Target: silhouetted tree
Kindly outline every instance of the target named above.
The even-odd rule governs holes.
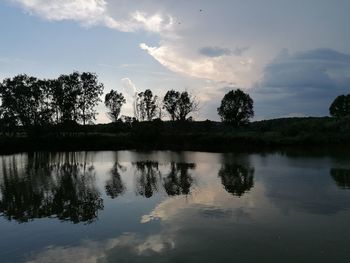
[[[181,93],[177,91],[171,90],[166,93],[166,94],[163,100],[163,104],[164,108],[168,113],[172,121],[173,120],[184,121],[188,119],[188,115],[194,112],[198,111],[198,103],[196,99],[187,92],[186,91]]]
[[[250,118],[254,117],[253,105],[253,101],[250,96],[239,89],[234,91],[232,90],[226,94],[221,102],[221,106],[217,109],[218,113],[223,121],[231,124],[237,126],[248,123]]]
[[[330,173],[331,173],[332,178],[334,179],[338,186],[344,189],[350,189],[350,169],[338,169],[332,168]]]
[[[220,170],[218,174],[226,191],[236,196],[242,196],[245,192],[250,190],[254,185],[254,169],[238,164],[224,164]]]
[[[350,94],[346,95],[342,95],[337,97],[333,102],[330,107],[329,112],[330,110],[330,115],[334,117],[343,117],[350,116]]]
[[[157,96],[153,96],[153,94],[151,90],[148,89],[144,92],[142,92],[138,93],[136,107],[137,107],[138,119],[141,121],[150,121],[156,117],[157,113],[157,101],[158,97]]]
[[[116,122],[117,121],[121,111],[122,106],[126,103],[126,101],[122,93],[118,93],[117,91],[111,90],[110,92],[106,94],[105,99],[105,105],[109,110],[108,115],[110,119],[114,122]]]
[[[167,92],[163,100],[164,109],[167,111],[170,116],[171,120],[174,121],[176,120],[176,114],[177,102],[180,96],[180,93],[174,90],[171,90]]]
[[[80,75],[77,71],[73,73],[68,75],[62,75],[58,78],[57,82],[54,83],[53,88],[53,101],[59,113],[59,119],[61,123],[68,122],[78,122],[79,118],[79,110],[78,97],[81,92],[81,88]]]
[[[156,162],[147,161],[145,162],[138,162],[134,164],[136,167],[136,178],[137,182],[136,186],[137,190],[136,189],[137,193],[147,198],[149,198],[153,196],[154,192],[158,192],[158,181],[161,175],[159,170],[158,167],[158,163]]]
[[[18,75],[12,78],[5,79],[0,86],[1,108],[1,113],[3,121],[10,125],[14,125],[19,124],[28,127],[48,124],[51,120],[52,112],[50,105],[50,91],[46,85],[46,81],[38,80],[37,78],[28,76],[24,74],[22,75]]]
[[[173,163],[175,162],[171,163],[171,170],[167,177],[165,178],[164,179],[164,187],[166,191],[169,196],[184,195],[188,195],[193,182],[193,178],[192,177],[189,173],[189,169],[193,169],[195,168],[195,164],[180,163]]]
[[[84,125],[88,122],[92,122],[95,118],[97,114],[95,108],[101,100],[100,97],[104,88],[103,84],[99,83],[96,74],[86,72],[82,73],[74,72],[68,75],[62,75],[55,81],[51,82],[51,88],[53,97],[52,101],[52,105],[55,112],[57,121],[63,122],[82,122]]]
[[[111,179],[108,180],[105,187],[107,195],[114,199],[121,195],[125,192],[125,186],[121,179],[121,174],[120,176],[119,170],[123,170],[126,169],[119,164],[117,163],[116,162],[110,172],[111,176]]]
[[[96,112],[95,108],[101,100],[100,97],[103,93],[104,85],[98,82],[97,75],[89,72],[83,72],[80,76],[81,88],[80,93],[78,97],[78,107],[80,111],[80,119],[84,126],[87,122],[91,122],[96,119],[97,112]]]

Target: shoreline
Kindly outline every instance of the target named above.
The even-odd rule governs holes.
[[[339,136],[335,138],[331,136],[323,137],[321,141],[319,136],[310,136],[294,138],[293,137],[277,138],[270,138],[262,136],[258,139],[255,135],[243,136],[231,136],[213,135],[209,136],[204,134],[178,135],[159,136],[157,139],[149,140],[141,140],[130,135],[116,135],[112,136],[100,135],[91,135],[87,134],[82,136],[56,137],[33,137],[0,138],[0,155],[13,154],[24,152],[51,151],[119,151],[124,150],[147,151],[189,151],[212,152],[268,152],[283,151],[286,149],[298,149],[316,151],[323,149],[344,148],[350,147],[350,139],[348,135],[340,140]]]
[[[242,151],[257,152],[275,150],[286,148],[350,148],[350,117],[341,119],[325,117],[309,117],[307,118],[297,118],[277,119],[254,122],[242,127],[237,128],[221,123],[211,121],[193,122],[178,122],[160,121],[127,123],[121,122],[106,124],[64,126],[60,125],[32,128],[17,127],[10,132],[0,135],[0,154],[22,152],[45,151],[87,151],[144,150],[200,151],[213,152],[234,152]]]

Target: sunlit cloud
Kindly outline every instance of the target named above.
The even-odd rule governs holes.
[[[171,71],[192,77],[211,80],[213,81],[229,83],[233,82],[240,86],[247,87],[252,80],[245,77],[251,74],[251,67],[254,61],[250,58],[241,58],[209,57],[192,57],[185,55],[183,51],[171,45],[164,44],[158,47],[151,47],[144,43],[139,46],[144,50],[162,65]]]
[[[134,32],[140,30],[159,33],[163,31],[171,30],[173,23],[172,17],[168,15],[166,16],[158,13],[154,14],[149,14],[137,10],[131,11],[122,18],[114,18],[110,13],[108,9],[108,3],[104,0],[12,0],[12,2],[20,5],[24,10],[30,14],[38,16],[51,21],[55,21],[70,20],[80,22],[82,25],[87,26],[101,25],[124,32]]]

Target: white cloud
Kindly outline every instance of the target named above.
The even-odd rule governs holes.
[[[123,88],[122,94],[123,93],[126,99],[127,103],[127,104],[123,106],[122,111],[122,115],[131,116],[135,116],[135,106],[136,108],[135,102],[136,102],[135,98],[137,91],[135,84],[128,78],[124,78],[120,80]]]
[[[245,87],[249,86],[252,82],[252,78],[247,78],[248,76],[252,76],[254,63],[251,58],[233,57],[195,57],[197,56],[190,57],[182,50],[170,44],[164,44],[158,47],[150,47],[144,43],[140,44],[140,48],[146,51],[163,66],[174,72],[192,77],[211,80],[217,82],[234,83],[237,85]]]
[[[144,12],[136,10],[131,11],[124,17],[120,19],[115,18],[109,13],[108,4],[105,0],[12,0],[12,2],[19,4],[25,11],[51,21],[71,20],[79,22],[85,26],[99,25],[103,25],[110,28],[125,32],[133,32],[139,30],[144,30],[159,33],[165,31],[170,31],[174,20],[169,16],[164,16],[158,13],[150,15]]]
[[[121,79],[121,81],[123,88],[126,93],[127,94],[131,96],[135,96],[133,95],[137,92],[135,84],[131,81],[132,80],[128,78],[125,78]]]

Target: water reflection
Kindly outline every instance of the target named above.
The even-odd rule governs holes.
[[[21,223],[30,221],[36,218],[55,217],[61,220],[76,223],[82,222],[89,223],[93,222],[97,217],[99,210],[103,209],[103,201],[98,191],[95,186],[95,176],[94,167],[90,164],[78,162],[79,157],[75,154],[54,155],[50,154],[35,153],[28,156],[28,160],[24,161],[14,157],[7,160],[2,159],[2,176],[0,184],[1,193],[0,202],[0,214],[9,220],[15,220]]]
[[[147,198],[153,197],[154,193],[158,192],[158,183],[161,177],[161,174],[159,170],[159,162],[145,161],[143,162],[137,162],[133,164],[136,168],[135,174],[137,183],[136,184],[136,193]]]
[[[111,178],[106,182],[106,186],[105,187],[107,195],[113,199],[117,198],[119,196],[123,195],[126,189],[126,188],[121,178],[121,176],[120,171],[125,173],[126,169],[127,168],[123,166],[116,162],[110,172]]]
[[[170,172],[164,180],[163,184],[167,194],[170,196],[183,195],[188,195],[190,192],[191,187],[193,182],[193,178],[189,173],[190,168],[191,170],[195,169],[196,165],[192,163],[193,164],[181,163],[176,163],[172,162],[171,164],[171,168]]]
[[[266,262],[294,262],[299,259],[303,262],[349,262],[349,250],[347,244],[349,233],[347,227],[350,216],[350,191],[344,191],[335,185],[334,180],[343,188],[349,188],[349,171],[345,169],[347,162],[327,158],[315,159],[274,155],[154,152],[149,153],[123,152],[105,153],[45,154],[20,155],[0,157],[0,211],[6,219],[25,222],[38,218],[52,217],[71,222],[96,222],[92,224],[63,224],[57,220],[37,220],[30,224],[12,224],[0,218],[0,250],[2,254],[1,262],[177,262],[181,261],[212,262],[231,262],[233,257],[238,261],[256,262],[263,258]]]
[[[228,192],[235,196],[242,196],[246,192],[250,190],[254,185],[254,168],[253,168],[239,164],[235,164],[229,163],[231,164],[223,164],[218,174],[225,189]]]
[[[350,169],[340,169],[332,168],[330,172],[332,177],[335,181],[338,186],[343,189],[350,189]]]

